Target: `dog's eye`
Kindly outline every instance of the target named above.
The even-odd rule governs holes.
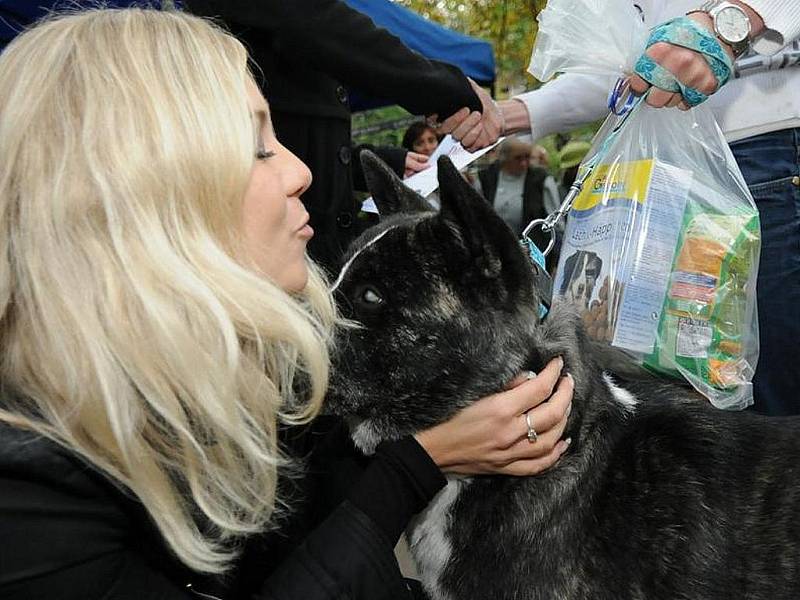
[[[364,303],[373,305],[377,305],[383,303],[383,299],[378,293],[378,292],[371,288],[365,288],[361,295],[361,299]]]
[[[373,311],[381,307],[385,301],[383,294],[377,289],[370,285],[361,285],[356,288],[352,296],[355,306],[358,307],[364,311]]]

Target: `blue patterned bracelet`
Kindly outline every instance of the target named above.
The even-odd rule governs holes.
[[[661,24],[652,30],[647,44],[647,48],[657,43],[662,42],[684,47],[700,53],[709,65],[716,80],[718,89],[727,83],[733,72],[733,63],[715,36],[688,17],[680,17]],[[669,71],[662,67],[647,55],[643,54],[637,62],[634,69],[637,74],[653,86],[673,92],[680,92],[688,105],[695,106],[706,100],[708,96],[694,88],[683,84]]]

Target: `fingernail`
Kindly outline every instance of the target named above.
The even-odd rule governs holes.
[[[526,379],[529,380],[533,379],[536,377],[536,373],[530,370],[526,372]]]
[[[564,452],[569,447],[572,442],[572,441],[571,437],[570,437],[563,440],[564,446]]]
[[[568,373],[564,376],[569,379],[573,385],[574,387],[575,383],[575,382],[574,378],[571,373]]]
[[[559,356],[558,359],[560,361],[559,365],[559,371],[563,370],[564,365],[564,361],[563,357]]]
[[[572,403],[570,403],[565,414],[566,418],[567,417],[571,414],[572,410]]]

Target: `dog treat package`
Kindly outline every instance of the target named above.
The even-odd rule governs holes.
[[[710,111],[703,104],[688,111],[653,108],[640,101],[622,115],[608,115],[578,173],[584,184],[569,213],[554,281],[554,299],[576,305],[592,338],[623,350],[646,369],[665,376],[684,379],[719,408],[740,409],[752,404],[752,378],[758,358],[758,333],[755,291],[760,244],[758,211],[724,137]],[[619,64],[622,77],[642,52],[647,31],[631,3],[608,0],[550,0],[542,18],[530,71],[545,80],[554,70],[609,76]],[[581,35],[563,34],[567,29],[584,27],[590,13],[594,39],[587,51],[579,42]]]
[[[705,173],[682,168],[660,158],[642,158],[631,149],[611,151],[616,161],[600,164],[589,178],[569,214],[555,278],[555,295],[579,308],[590,337],[626,351],[646,368],[661,374],[684,378],[716,405],[725,408],[744,408],[752,402],[751,382],[758,354],[755,285],[760,243],[758,214],[744,188],[725,189]]]

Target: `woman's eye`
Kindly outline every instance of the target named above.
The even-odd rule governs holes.
[[[275,152],[266,150],[264,149],[259,149],[256,154],[256,158],[259,160],[264,160],[273,157],[275,154]]]
[[[264,144],[263,140],[259,139],[257,143],[256,158],[258,160],[264,160],[269,158],[275,155],[274,151],[267,150]]]

